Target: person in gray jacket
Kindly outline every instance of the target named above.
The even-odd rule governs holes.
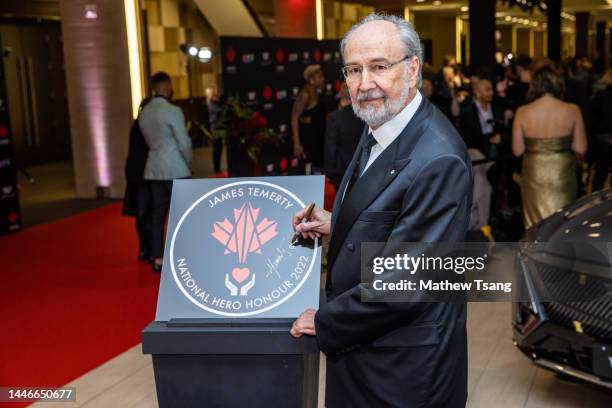
[[[192,143],[186,129],[184,116],[180,108],[170,103],[173,91],[170,77],[164,72],[158,72],[151,77],[153,98],[142,110],[138,120],[140,129],[149,148],[144,175],[144,179],[149,181],[152,195],[152,244],[153,270],[157,272],[161,271],[164,246],[164,225],[169,208],[172,185],[172,180],[191,177]]]

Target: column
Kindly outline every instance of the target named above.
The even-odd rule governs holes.
[[[94,12],[90,9],[86,19],[86,4],[72,0],[60,0],[61,18],[72,144],[76,190],[77,197],[86,198],[99,196],[122,197],[124,190],[124,177],[123,170],[127,151],[129,131],[132,121],[131,82],[124,1],[112,0],[96,0]]]
[[[576,19],[575,23],[576,35],[575,45],[576,57],[581,57],[588,56],[589,52],[588,43],[589,45],[589,30],[590,12],[580,12],[576,14]]]
[[[547,3],[547,46],[548,56],[552,61],[561,62],[561,16],[560,16],[562,4],[562,0],[549,0]]]
[[[474,73],[484,75],[492,79],[494,78],[495,68],[495,1],[491,1],[469,0],[470,58],[470,65]]]

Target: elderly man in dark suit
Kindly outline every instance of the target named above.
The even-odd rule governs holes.
[[[345,65],[343,69],[355,113],[367,124],[356,151],[340,185],[332,214],[317,207],[308,222],[303,222],[305,210],[296,213],[293,222],[297,231],[310,238],[331,233],[328,261],[327,302],[318,310],[305,310],[294,323],[290,333],[294,336],[314,335],[327,358],[326,407],[464,407],[467,395],[466,303],[362,302],[361,242],[462,242],[468,227],[472,188],[471,167],[465,145],[446,117],[418,92],[421,80],[422,52],[419,37],[412,25],[399,17],[372,14],[350,29],[340,44]]]

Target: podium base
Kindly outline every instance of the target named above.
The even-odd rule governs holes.
[[[271,321],[269,325],[263,320],[245,325],[230,322],[221,325],[217,322],[194,321],[152,322],[142,333],[144,354],[152,354],[159,407],[230,407],[253,406],[295,407],[316,407],[318,391],[319,351],[315,339],[307,336],[297,339],[290,336],[288,332],[290,326],[289,322]]]

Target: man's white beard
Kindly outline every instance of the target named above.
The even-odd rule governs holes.
[[[408,78],[407,71],[403,78],[404,86],[399,97],[393,101],[388,98],[381,89],[375,89],[358,93],[356,101],[351,100],[353,109],[356,115],[372,128],[377,128],[397,115],[405,105],[409,95],[410,88],[408,82]],[[383,106],[377,108],[371,105],[362,108],[359,104],[360,101],[370,99],[383,97]]]

